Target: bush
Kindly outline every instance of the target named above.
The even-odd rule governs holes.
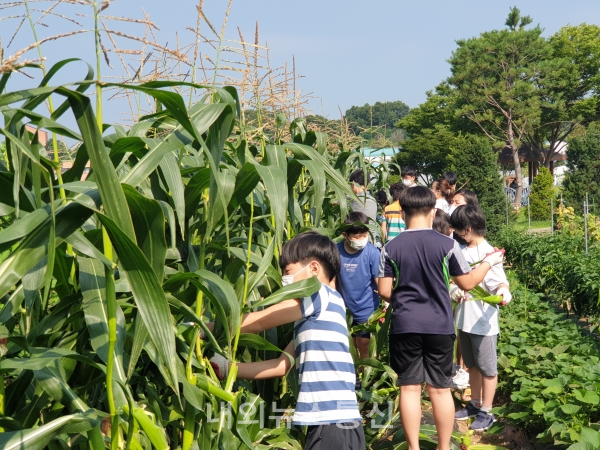
[[[554,197],[553,184],[553,177],[548,168],[544,167],[541,167],[538,174],[534,179],[531,187],[531,191],[529,197],[531,217],[537,220],[545,220],[550,218],[551,210],[550,201]]]
[[[560,303],[568,304],[577,315],[597,314],[600,310],[600,305],[598,301],[600,285],[600,245],[590,239],[589,257],[584,252],[585,244],[582,232],[573,232],[572,227],[564,227],[553,235],[544,233],[540,234],[521,233],[511,229],[505,229],[497,235],[494,244],[506,249],[506,261],[518,272],[529,287],[553,297]]]
[[[484,138],[472,135],[461,135],[454,139],[449,157],[450,169],[458,174],[457,187],[464,187],[475,192],[485,215],[488,234],[493,236],[498,232],[505,222],[506,201],[501,178],[498,170],[497,155],[493,150],[490,141]]]

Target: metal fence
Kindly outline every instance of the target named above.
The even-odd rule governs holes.
[[[585,254],[588,255],[590,237],[589,232],[590,224],[589,219],[599,220],[600,216],[600,206],[587,192],[583,201],[575,203],[563,200],[562,195],[558,198],[552,198],[548,201],[549,213],[547,219],[541,219],[542,223],[547,220],[547,225],[541,228],[537,228],[532,231],[547,231],[555,234],[556,228],[557,210],[562,206],[563,208],[574,207],[577,215],[583,222],[583,232],[585,243]],[[526,212],[527,220],[527,231],[531,233],[532,229],[531,223],[532,219],[529,198],[530,188],[528,187],[523,189],[521,204]],[[514,208],[516,194],[514,189],[510,188],[504,188],[506,196],[506,225],[509,225],[509,217],[511,212],[516,212]],[[537,220],[539,226],[540,219]]]
[[[508,202],[515,204],[516,202],[516,190],[509,187],[505,187],[504,190],[506,197],[507,195]],[[522,189],[521,204],[523,206],[528,206],[529,202],[530,187],[526,187]]]

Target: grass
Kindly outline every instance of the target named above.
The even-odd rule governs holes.
[[[523,207],[518,213],[514,213],[513,220],[513,225],[515,229],[521,231],[525,231],[529,229],[551,229],[552,225],[552,222],[550,218],[546,220],[534,220],[532,217],[530,228],[528,222],[527,208]]]

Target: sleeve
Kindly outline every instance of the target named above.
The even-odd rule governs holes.
[[[454,240],[454,246],[450,251],[447,256],[447,260],[448,268],[450,276],[459,276],[472,271],[462,252],[458,243]]]
[[[381,251],[380,257],[379,272],[379,277],[386,277],[393,278],[396,274],[390,258],[386,250],[386,247],[383,247]]]
[[[383,214],[381,214],[381,223],[386,223],[387,221],[387,216],[388,212],[386,208],[388,208],[387,207],[383,209]]]
[[[494,294],[498,289],[501,284],[509,285],[507,278],[502,265],[500,264],[494,266],[489,270],[484,279],[484,284],[486,289],[489,293]]]
[[[370,261],[369,261],[371,276],[373,278],[377,278],[381,277],[380,260],[381,252],[376,249],[372,249],[375,250],[371,252],[370,257]]]
[[[310,296],[304,297],[301,304],[302,313],[302,317],[309,320],[318,318],[322,310],[323,296],[328,294],[324,286],[321,286],[320,290]]]

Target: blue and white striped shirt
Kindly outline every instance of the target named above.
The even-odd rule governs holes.
[[[359,411],[355,391],[355,369],[349,346],[345,304],[339,293],[330,287],[323,284],[318,292],[302,299],[302,319],[295,322],[295,354],[300,384],[297,404],[293,419],[294,425],[311,425],[358,421],[362,421]]]

